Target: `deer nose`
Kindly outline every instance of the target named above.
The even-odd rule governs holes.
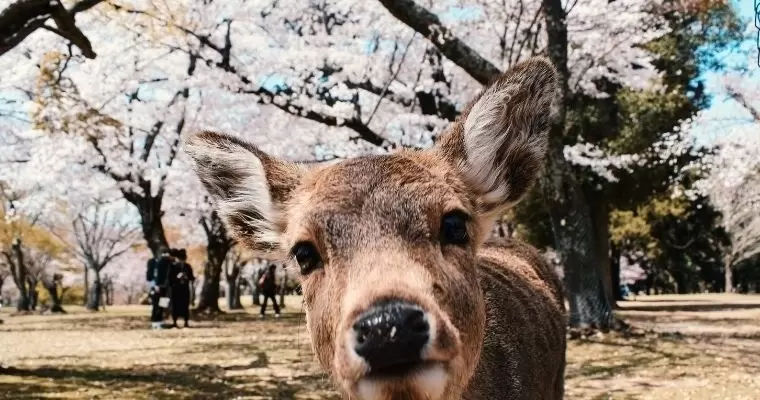
[[[390,367],[411,366],[421,361],[421,350],[429,341],[429,324],[425,314],[421,308],[409,303],[398,301],[390,301],[377,304],[361,315],[353,325],[353,329],[356,335],[355,350],[369,365],[372,373]]]

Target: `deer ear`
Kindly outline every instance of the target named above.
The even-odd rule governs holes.
[[[533,58],[515,66],[499,77],[481,92],[438,143],[436,150],[457,169],[465,181],[480,199],[484,213],[493,213],[519,201],[536,179],[541,167],[546,147],[549,126],[551,121],[551,105],[557,91],[557,72],[546,58]]]
[[[230,233],[236,240],[257,251],[277,251],[279,246],[279,238],[285,227],[284,214],[284,206],[299,183],[303,172],[297,165],[278,160],[266,154],[251,144],[231,136],[210,132],[203,132],[189,137],[185,143],[184,149],[194,162],[194,168],[204,186],[217,201],[218,211]]]

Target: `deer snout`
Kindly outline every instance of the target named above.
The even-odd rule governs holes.
[[[422,354],[423,350],[430,340],[430,325],[426,313],[418,306],[407,302],[391,300],[375,304],[357,318],[352,327],[354,332],[354,351],[369,365],[371,374],[388,372],[394,374],[405,372],[422,362]]]

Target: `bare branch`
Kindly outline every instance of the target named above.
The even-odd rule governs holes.
[[[743,107],[750,112],[755,122],[760,122],[760,109],[754,107],[748,100],[744,94],[732,87],[727,87],[727,91],[728,95],[736,101]]]
[[[450,60],[465,70],[469,75],[482,84],[486,84],[501,73],[499,69],[458,38],[447,28],[443,25],[435,14],[418,5],[412,0],[379,0],[396,18],[425,37],[434,45]]]
[[[68,11],[59,0],[18,0],[0,12],[0,55],[4,54],[20,43],[33,32],[40,28],[47,29],[68,40],[79,48],[84,56],[91,59],[96,57],[89,40],[75,24],[75,17],[77,13],[85,11],[104,1],[102,0],[84,0],[77,3]],[[57,28],[53,28],[44,24],[50,19],[54,21]]]

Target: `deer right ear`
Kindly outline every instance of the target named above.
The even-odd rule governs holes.
[[[251,144],[231,136],[210,132],[203,132],[186,139],[184,150],[194,160],[194,168],[204,186],[216,200],[219,213],[232,236],[238,241],[257,251],[277,251],[279,246],[279,238],[285,227],[283,211],[285,203],[290,199],[293,190],[299,183],[303,172],[299,166],[273,158]]]
[[[505,73],[484,89],[440,140],[436,147],[437,152],[458,170],[473,192],[477,194],[480,201],[481,213],[494,214],[515,203],[524,195],[536,179],[541,168],[547,141],[547,135],[552,116],[551,105],[557,91],[557,72],[547,59],[538,57],[518,64]]]

